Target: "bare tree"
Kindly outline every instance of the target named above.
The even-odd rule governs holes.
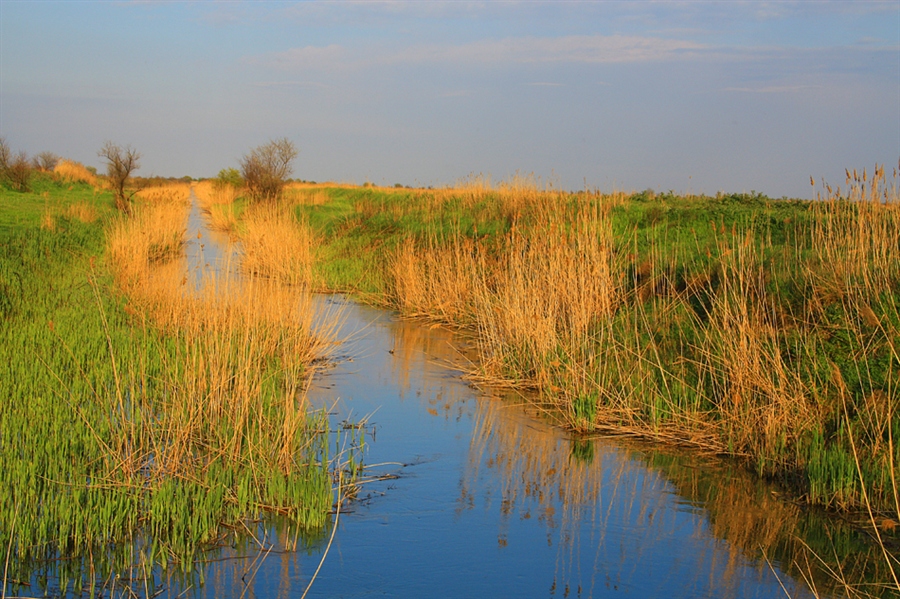
[[[45,151],[33,156],[32,163],[34,168],[46,172],[51,172],[56,166],[59,161],[60,157],[53,152]]]
[[[27,155],[24,151],[20,151],[9,160],[4,174],[6,179],[15,191],[25,192],[30,191],[29,184],[32,172],[32,167]]]
[[[0,137],[0,179],[7,184],[14,190],[24,192],[29,191],[29,184],[32,170],[31,165],[26,153],[22,151],[14,154],[4,137]]]
[[[132,194],[126,194],[125,186],[132,173],[140,167],[139,160],[141,156],[137,151],[129,146],[122,147],[108,140],[97,154],[107,162],[107,176],[112,187],[117,209],[127,213],[131,212],[130,202]]]
[[[286,183],[292,172],[292,163],[298,154],[296,147],[293,142],[286,138],[272,140],[265,144],[255,148],[241,159],[241,172],[249,197],[256,201],[275,201],[279,199]]]
[[[0,175],[4,175],[12,158],[12,152],[4,137],[0,137]]]

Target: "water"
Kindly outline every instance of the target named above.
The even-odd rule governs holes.
[[[793,597],[809,597],[777,566],[744,554],[738,546],[716,536],[703,505],[681,495],[658,469],[649,468],[640,453],[604,439],[581,443],[525,414],[521,407],[482,394],[468,386],[446,361],[456,359],[451,334],[331,297],[345,306],[345,332],[357,331],[344,360],[317,378],[309,394],[314,404],[331,408],[336,422],[365,418],[368,432],[366,462],[374,465],[367,474],[397,477],[363,485],[358,497],[340,517],[334,541],[309,593],[309,597],[477,597],[515,596],[538,597],[781,597],[783,582]],[[297,597],[306,586],[324,550],[324,542],[298,559],[268,558],[258,566],[251,592],[254,597]],[[234,594],[237,588],[210,586],[211,595]]]

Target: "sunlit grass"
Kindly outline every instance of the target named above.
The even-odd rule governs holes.
[[[842,385],[847,386],[851,426],[861,440],[866,486],[882,511],[895,508],[892,478],[898,456],[881,440],[900,432],[896,415],[882,407],[897,404],[898,285],[900,270],[896,184],[886,180],[880,168],[876,178],[851,180],[846,195],[826,192],[819,202],[775,201],[759,196],[680,197],[650,194],[563,193],[526,176],[497,184],[482,176],[449,190],[330,189],[331,201],[297,207],[322,238],[318,271],[330,287],[349,289],[408,314],[466,326],[478,334],[481,358],[476,376],[482,380],[535,389],[563,420],[578,430],[625,429],[663,440],[694,444],[741,458],[760,474],[784,480],[809,502],[842,509],[858,509],[863,503],[841,407]]]
[[[314,312],[309,297],[261,279],[239,282],[208,280],[206,287],[189,284],[181,252],[189,188],[149,191],[138,201],[132,218],[113,213],[110,195],[49,182],[36,184],[40,194],[0,193],[0,252],[0,390],[7,399],[0,408],[0,545],[9,549],[7,580],[29,582],[34,572],[52,573],[61,588],[100,584],[141,564],[191,570],[198,553],[221,542],[221,525],[255,521],[262,513],[278,513],[307,538],[322,533],[332,502],[331,455],[325,415],[310,413],[303,392],[312,362],[326,355],[335,341],[331,329],[313,327]],[[96,212],[94,218],[69,217],[67,205],[77,214]],[[42,213],[49,215],[53,227],[41,227]]]

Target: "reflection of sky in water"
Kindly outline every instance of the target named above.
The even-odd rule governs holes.
[[[393,321],[378,311],[348,305],[346,331],[361,330],[344,350],[352,357],[318,378],[309,392],[314,405],[337,406],[335,420],[368,418],[375,435],[367,437],[366,463],[401,462],[408,466],[379,466],[376,471],[397,473],[401,478],[364,487],[351,513],[342,515],[337,536],[310,595],[325,597],[401,596],[456,597],[493,596],[773,597],[783,593],[767,565],[750,561],[728,543],[710,535],[703,510],[675,494],[671,483],[610,443],[594,442],[592,459],[577,451],[566,435],[537,423],[499,400],[481,399],[454,372],[439,365],[455,357],[447,354],[447,334],[438,329],[426,334],[420,324]],[[258,596],[278,596],[286,566],[280,557],[269,557],[260,568],[254,587]],[[319,560],[317,551],[289,568],[293,593],[304,587]],[[795,590],[793,597],[809,596]]]
[[[220,277],[223,273],[235,274],[238,270],[238,246],[234,243],[223,233],[207,229],[202,212],[192,191],[191,196],[191,209],[188,217],[184,252],[186,269],[194,282],[195,288],[199,289],[205,279],[212,277]]]
[[[315,377],[310,393],[311,404],[333,409],[335,421],[368,419],[365,460],[373,473],[397,474],[399,478],[365,485],[340,519],[336,538],[308,596],[323,597],[397,596],[402,597],[783,597],[783,592],[764,560],[752,560],[733,544],[714,535],[706,508],[678,494],[675,486],[633,452],[607,441],[576,442],[497,398],[480,398],[446,363],[462,358],[450,350],[449,335],[443,330],[397,320],[380,311],[348,304],[343,307],[345,342],[338,350],[344,358]],[[200,595],[213,596],[300,597],[318,564],[326,541],[321,541],[308,553],[261,553],[250,544],[235,552],[249,557],[209,564]],[[807,597],[785,574],[779,574],[794,598]],[[332,313],[341,298],[319,298]],[[745,504],[753,503],[752,493],[737,490]],[[212,263],[208,244],[202,258]],[[173,596],[182,585],[170,585]],[[745,544],[759,546],[754,537]]]

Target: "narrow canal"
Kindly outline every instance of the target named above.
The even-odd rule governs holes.
[[[813,597],[802,580],[813,568],[799,559],[804,547],[827,537],[847,548],[855,533],[781,498],[778,491],[724,461],[631,443],[624,439],[579,439],[545,423],[516,399],[472,388],[454,365],[464,360],[464,340],[441,328],[399,319],[390,313],[361,306],[342,296],[321,296],[320,308],[342,318],[341,344],[334,362],[316,374],[308,393],[312,406],[329,410],[334,428],[362,425],[366,482],[336,518],[337,527],[298,551],[284,551],[274,527],[243,547],[230,549],[199,567],[204,584],[188,588],[170,581],[167,594],[215,597],[324,597],[645,597],[726,598]],[[190,220],[188,258],[203,266],[230,254],[206,233],[195,207]],[[819,597],[831,596],[827,579],[813,574]],[[846,568],[853,558],[841,557]]]

